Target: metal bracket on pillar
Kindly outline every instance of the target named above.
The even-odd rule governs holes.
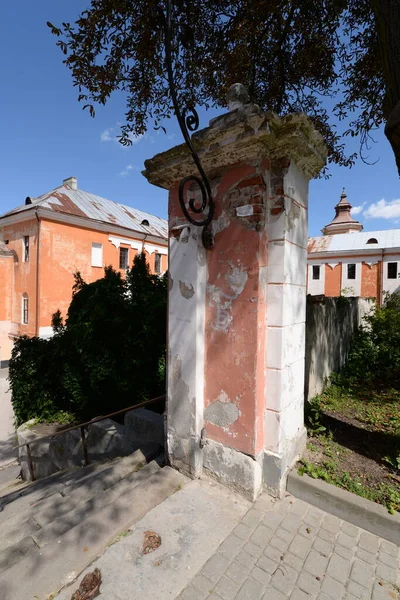
[[[178,192],[180,205],[184,215],[189,222],[194,226],[203,227],[202,238],[203,246],[207,249],[211,249],[214,244],[214,238],[210,225],[214,215],[215,208],[215,204],[212,196],[210,184],[201,164],[198,154],[192,142],[189,131],[193,132],[197,130],[199,126],[199,117],[194,107],[188,107],[182,114],[179,104],[174,80],[172,58],[172,0],[167,0],[167,4],[166,15],[163,14],[164,27],[165,31],[165,44],[166,62],[169,86],[174,109],[182,134],[191,154],[200,176],[190,175],[182,179],[180,183]],[[187,207],[184,197],[188,182],[197,184],[201,192],[201,204],[197,203],[195,198],[190,198]],[[197,219],[196,215],[202,215]]]

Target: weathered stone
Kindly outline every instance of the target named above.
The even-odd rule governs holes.
[[[204,468],[221,482],[240,492],[246,497],[251,500],[255,500],[261,489],[262,476],[261,469],[259,462],[244,454],[236,451],[219,443],[208,440],[204,448],[203,463]]]
[[[93,461],[121,456],[125,456],[133,452],[134,446],[126,436],[124,426],[110,419],[105,419],[89,426],[87,437],[87,443],[89,458]]]
[[[125,436],[132,445],[139,448],[144,444],[152,443],[156,443],[163,447],[164,447],[164,420],[163,416],[153,411],[144,408],[132,410],[126,413],[124,418]]]
[[[46,435],[57,432],[57,427],[54,425],[35,427],[33,419],[20,426],[17,431],[18,440],[18,444],[29,443],[31,453],[35,479],[40,479],[48,476],[60,470],[84,465],[84,458],[80,431],[76,430],[65,433],[52,438],[47,438],[42,441],[37,441]],[[32,480],[28,464],[28,455],[26,446],[22,446],[19,450],[19,455],[21,466],[21,471],[23,480],[30,481]]]
[[[79,466],[85,464],[81,433],[80,429],[59,433],[60,427],[54,424],[35,426],[32,420],[18,427],[18,444],[29,443],[30,447],[35,479],[41,479],[59,471]],[[134,445],[126,435],[124,426],[110,419],[105,419],[89,426],[85,434],[89,461],[94,462],[128,455],[138,448],[138,444]],[[22,479],[31,480],[28,462],[27,447],[23,446],[18,450],[21,463]],[[144,433],[140,445],[142,446],[148,442]],[[39,439],[57,432],[55,437],[47,437],[43,441]],[[144,426],[142,431],[147,431]]]

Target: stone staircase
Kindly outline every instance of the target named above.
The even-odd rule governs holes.
[[[0,592],[1,600],[44,600],[75,579],[89,564],[149,511],[182,487],[189,480],[169,467],[162,468],[155,458],[159,446],[149,446],[126,457],[57,474],[30,484],[13,483],[0,490]]]

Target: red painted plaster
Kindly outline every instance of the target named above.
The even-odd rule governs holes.
[[[208,281],[206,301],[205,378],[205,407],[217,401],[222,391],[231,402],[235,403],[239,411],[239,418],[233,423],[223,428],[209,422],[205,424],[208,437],[250,455],[256,455],[263,447],[263,418],[265,377],[264,373],[265,315],[264,297],[260,287],[260,268],[266,265],[266,236],[263,227],[261,233],[255,229],[254,223],[262,223],[264,217],[258,213],[246,218],[236,216],[236,206],[251,204],[256,193],[259,206],[264,197],[254,187],[265,186],[257,168],[247,165],[235,165],[222,176],[215,199],[216,203],[215,220],[224,212],[230,219],[229,227],[216,234],[214,249],[207,254],[208,270]],[[226,301],[231,305],[226,311],[232,321],[227,328],[218,327],[218,307],[215,301],[219,293],[223,293],[220,300],[222,307]],[[229,279],[236,271],[246,281],[241,292],[229,285]]]
[[[326,265],[325,272],[325,295],[331,297],[336,297],[340,296],[341,292],[341,283],[342,265],[338,263],[333,269],[328,265]]]

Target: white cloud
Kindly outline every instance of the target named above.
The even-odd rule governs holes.
[[[352,207],[351,212],[351,213],[353,216],[362,213],[363,209],[365,205],[365,203],[364,203],[361,205]]]
[[[120,124],[118,122],[115,127],[106,128],[100,135],[101,142],[115,142],[119,144],[121,148],[126,148],[119,143],[120,128]],[[135,135],[132,131],[128,135],[129,139],[133,145],[137,143],[146,136],[143,134]]]
[[[124,177],[130,174],[131,172],[140,170],[138,166],[133,164],[129,164],[118,174],[123,177]]]
[[[102,142],[115,141],[117,141],[115,137],[111,135],[115,128],[107,128],[101,133],[100,138]]]
[[[387,202],[385,199],[382,199],[377,202],[370,205],[363,213],[365,218],[369,218],[396,219],[400,219],[400,199],[395,199]]]
[[[132,144],[136,144],[137,143],[142,139],[146,137],[145,134],[142,134],[136,135],[131,132],[128,134],[128,138],[131,140]]]

